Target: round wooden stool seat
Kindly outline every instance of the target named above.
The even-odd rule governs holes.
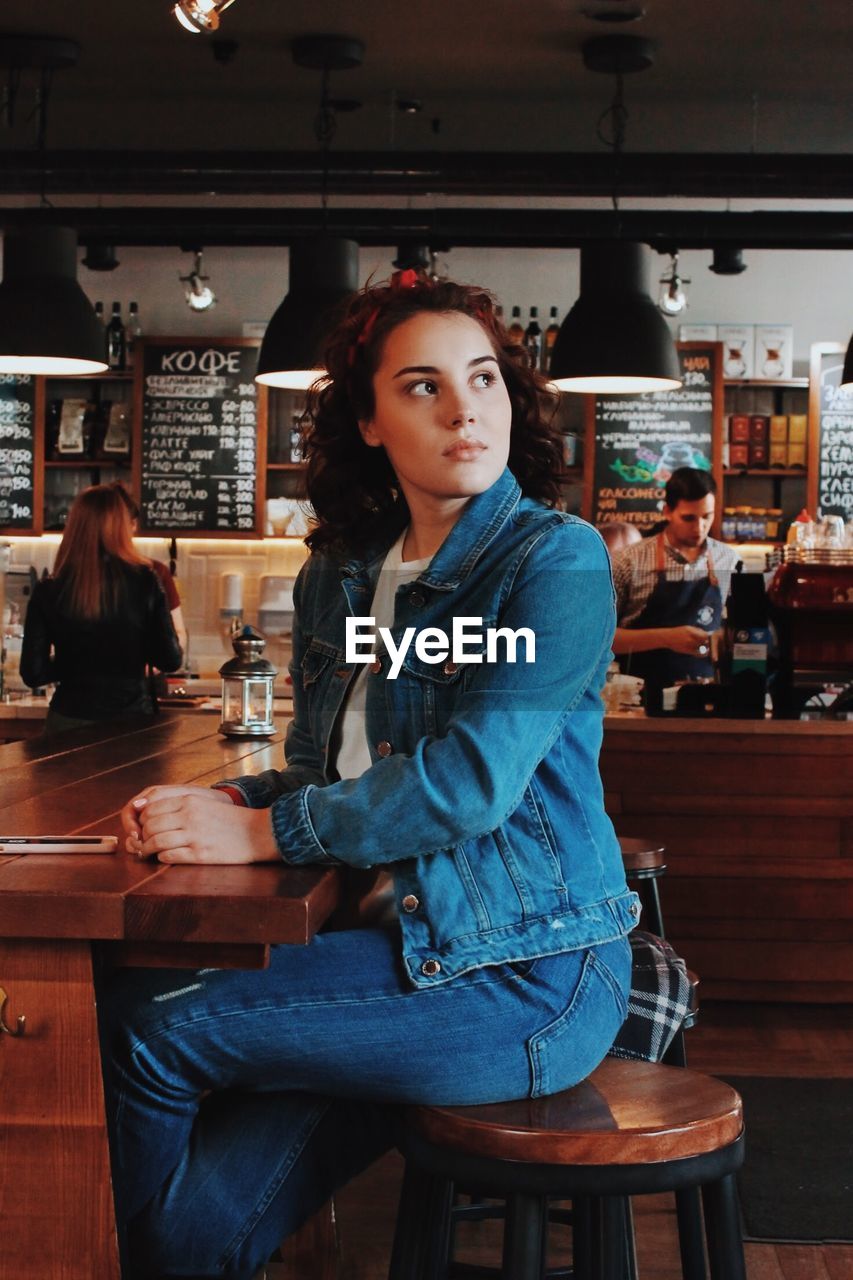
[[[389,1280],[446,1280],[451,1274],[454,1187],[505,1201],[502,1280],[543,1280],[551,1201],[572,1200],[573,1274],[586,1280],[621,1280],[635,1274],[630,1196],[671,1192],[676,1195],[683,1280],[705,1280],[707,1259],[711,1280],[746,1280],[734,1175],[743,1162],[743,1120],[740,1096],[724,1082],[684,1068],[608,1057],[585,1081],[553,1097],[474,1107],[421,1106],[408,1108],[398,1144],[406,1160]]]
[[[407,1112],[410,1127],[433,1144],[493,1159],[555,1165],[623,1165],[683,1159],[717,1150],[737,1140],[743,1127],[741,1100],[735,1090],[721,1081],[684,1068],[607,1058],[586,1080],[564,1092],[544,1098],[473,1107],[416,1107]]]
[[[652,877],[663,874],[666,869],[665,857],[666,847],[660,842],[640,837],[618,836],[624,866],[627,874]]]
[[[666,871],[665,846],[659,841],[642,837],[618,836],[627,881],[637,881],[644,912],[644,926],[660,937],[665,937],[663,918],[657,881]]]

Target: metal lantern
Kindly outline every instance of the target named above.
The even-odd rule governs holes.
[[[222,720],[218,731],[227,736],[267,737],[274,734],[273,713],[273,687],[277,669],[266,659],[261,657],[265,644],[264,636],[248,624],[231,639],[236,656],[224,663],[220,670],[222,681]]]

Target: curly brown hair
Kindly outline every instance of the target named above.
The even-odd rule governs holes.
[[[511,401],[512,416],[508,464],[525,494],[553,506],[560,499],[556,478],[561,462],[560,436],[554,421],[556,398],[541,375],[530,366],[526,350],[511,339],[496,312],[494,297],[484,289],[443,280],[436,281],[412,272],[398,273],[388,284],[367,287],[356,295],[326,341],[323,361],[327,372],[309,391],[303,446],[307,462],[306,488],[317,522],[305,540],[309,548],[343,556],[366,546],[399,512],[405,502],[385,451],[366,445],[357,425],[374,414],[373,377],[380,364],[386,336],[418,313],[462,313],[478,321],[490,339]]]

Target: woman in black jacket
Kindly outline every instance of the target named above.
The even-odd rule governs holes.
[[[146,678],[146,665],[172,672],[181,664],[182,654],[160,582],[148,561],[133,547],[131,518],[126,504],[112,486],[99,484],[81,492],[72,505],[58,551],[53,576],[36,584],[27,609],[20,667],[22,679],[28,686],[57,685],[48,713],[45,731],[53,732],[132,714],[153,714],[154,708]]]

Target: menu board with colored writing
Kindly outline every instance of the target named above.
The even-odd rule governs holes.
[[[595,525],[618,521],[649,527],[660,520],[666,481],[675,469],[687,466],[714,472],[718,485],[721,478],[723,393],[721,347],[716,343],[685,342],[677,345],[683,383],[679,389],[638,394],[614,394],[589,397],[583,514]]]
[[[840,384],[844,361],[844,348],[834,342],[812,345],[810,363],[808,507],[812,514],[839,515],[845,520],[853,520],[853,390],[841,389]]]
[[[141,429],[140,470],[141,524],[144,531],[201,532],[232,536],[259,533],[258,402],[254,378],[259,342],[247,339],[150,339],[144,342],[137,391]]]
[[[0,529],[32,529],[34,522],[35,497],[34,492],[35,460],[35,378],[29,375],[5,374],[0,376]]]

